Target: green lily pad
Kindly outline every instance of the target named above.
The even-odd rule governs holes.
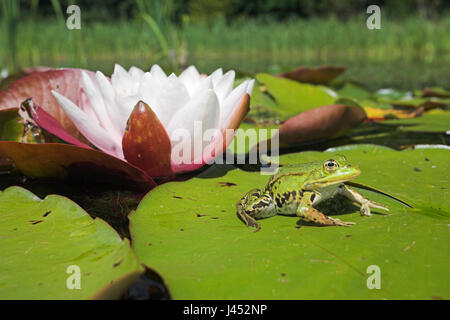
[[[251,113],[252,109],[258,106],[263,106],[268,108],[274,111],[276,111],[278,107],[276,102],[268,95],[262,91],[261,87],[258,83],[254,83],[254,87],[250,101],[250,111]]]
[[[336,104],[340,104],[352,107],[355,107],[360,109],[364,111],[363,107],[360,104],[357,99],[351,98],[341,97],[336,100]]]
[[[370,99],[365,99],[360,101],[359,100],[359,104],[364,107],[368,107],[384,109],[391,109],[393,108],[391,104],[385,103],[381,103],[377,101]]]
[[[258,126],[254,124],[248,123],[241,123],[240,127],[236,132],[232,142],[227,148],[227,152],[230,152],[236,155],[245,155],[261,141],[270,140],[276,133],[280,125],[273,124],[266,126]]]
[[[351,82],[346,82],[337,92],[341,97],[352,98],[358,100],[362,100],[367,99],[371,96],[371,92],[368,90],[363,86],[359,84]]]
[[[332,90],[323,86],[300,83],[289,79],[277,77],[267,74],[261,73],[256,76],[258,81],[266,86],[270,95],[273,96],[278,105],[279,111],[282,114],[286,116],[292,116],[304,111],[327,105],[333,104],[337,98],[337,94]]]
[[[393,106],[405,108],[417,108],[422,106],[426,109],[439,108],[446,108],[450,103],[450,99],[443,99],[434,97],[428,98],[406,97],[407,98],[398,99],[382,98],[378,98],[378,102],[385,104],[389,104]]]
[[[408,119],[400,119],[384,121],[383,123],[401,125],[401,130],[405,131],[426,132],[446,132],[450,131],[450,111],[444,111],[436,110],[425,113],[419,117]]]
[[[399,152],[390,149],[370,146],[356,146],[335,151],[347,155],[351,162],[360,165],[363,174],[356,181],[395,195],[411,203],[416,208],[410,209],[391,199],[376,193],[360,190],[372,200],[386,204],[391,210],[388,214],[375,214],[371,217],[361,217],[356,206],[349,205],[339,211],[341,220],[357,222],[352,228],[297,225],[295,217],[278,216],[261,221],[262,229],[255,234],[236,217],[235,204],[249,189],[264,186],[269,177],[256,172],[246,172],[227,166],[214,166],[196,178],[183,182],[171,182],[153,189],[144,199],[136,211],[129,216],[134,250],[143,263],[161,274],[174,299],[417,299],[448,298],[450,294],[447,269],[450,261],[448,255],[449,192],[448,187],[449,180],[447,166],[449,151],[431,149]],[[330,158],[335,152],[305,152],[280,157],[280,163],[295,163]],[[368,268],[375,265],[380,268],[381,289],[370,289],[366,286],[370,275]],[[342,198],[337,204],[345,202]]]
[[[139,276],[143,270],[131,249],[127,239],[122,239],[107,223],[100,219],[93,219],[76,204],[64,197],[51,195],[42,200],[23,188],[11,187],[0,193],[0,245],[3,257],[0,262],[0,299],[76,299],[99,298],[118,298]],[[76,273],[67,273],[69,266],[78,266],[80,273],[80,289],[67,287],[67,280]]]
[[[22,134],[23,129],[23,125],[19,123],[21,119],[18,113],[17,109],[2,109],[0,112],[0,140],[13,141],[20,141]]]

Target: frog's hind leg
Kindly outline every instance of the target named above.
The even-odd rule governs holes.
[[[240,200],[236,205],[237,213],[239,216],[247,226],[255,227],[254,233],[260,229],[260,224],[255,220],[271,217],[276,215],[275,205],[272,199],[269,194],[263,193],[258,189],[254,189],[250,191],[243,197]]]
[[[338,193],[346,197],[350,200],[360,205],[360,212],[362,216],[371,216],[371,212],[370,208],[375,208],[384,210],[389,211],[389,209],[385,206],[376,202],[370,200],[366,198],[362,195],[356,191],[349,188],[343,184],[341,184],[338,189]]]
[[[296,212],[298,217],[305,221],[314,223],[319,225],[326,226],[350,226],[356,223],[353,222],[345,222],[338,219],[332,218],[327,216],[318,210],[312,207],[312,202],[316,196],[313,192],[305,192],[299,206],[298,207]]]

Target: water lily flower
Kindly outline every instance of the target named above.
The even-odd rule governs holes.
[[[0,141],[0,160],[4,158],[11,160],[17,170],[32,178],[59,178],[112,183],[142,190],[147,190],[155,186],[154,177],[165,177],[199,168],[225,151],[234,136],[228,134],[238,127],[248,111],[250,95],[254,80],[245,81],[234,88],[234,72],[230,71],[224,74],[220,68],[210,75],[199,74],[195,67],[189,67],[179,76],[172,75],[166,76],[159,66],[154,66],[148,73],[134,67],[127,71],[117,65],[111,78],[88,70],[64,68],[37,71],[11,83],[7,89],[0,91],[0,113],[22,111],[23,106],[28,105],[25,121],[30,121],[33,128],[42,129],[45,134],[44,143],[29,143],[27,139],[21,141]],[[205,151],[199,156],[189,150],[200,144]],[[212,139],[202,139],[211,128],[217,132]],[[176,158],[181,149],[182,155],[190,155],[181,162]],[[67,143],[62,143],[54,139],[53,135]],[[23,118],[25,112],[18,112]]]
[[[73,122],[81,134],[94,146],[106,153],[134,164],[154,176],[166,175],[193,170],[202,166],[218,154],[210,149],[224,151],[231,141],[229,138],[223,141],[226,129],[236,129],[248,111],[249,99],[253,88],[254,80],[245,80],[234,89],[235,72],[231,70],[224,74],[221,67],[208,76],[201,75],[194,66],[187,67],[178,77],[174,74],[167,76],[158,65],[154,65],[148,73],[134,66],[127,71],[119,65],[115,65],[114,72],[109,80],[100,70],[93,75],[83,72],[81,84],[82,94],[78,105],[55,89],[52,93],[64,111]],[[204,134],[209,130],[216,130],[216,134],[209,141],[204,139]],[[203,150],[200,159],[194,149],[199,146]],[[173,159],[180,159],[180,149],[183,154],[184,163]],[[180,137],[180,132],[185,133],[186,137]],[[168,153],[162,160],[161,153]],[[200,134],[196,134],[196,129],[200,128]]]

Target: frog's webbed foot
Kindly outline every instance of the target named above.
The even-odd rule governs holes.
[[[353,222],[348,222],[342,221],[336,218],[327,217],[336,223],[333,225],[340,226],[344,226],[348,227],[353,225],[357,223]]]
[[[255,228],[254,232],[259,231],[260,229],[260,225],[255,219],[261,219],[269,217],[276,215],[275,205],[274,204],[271,197],[267,194],[263,194],[260,189],[254,189],[250,191],[236,204],[237,214],[246,225]]]
[[[362,216],[372,216],[370,208],[375,208],[384,210],[389,211],[388,207],[387,207],[383,205],[367,199],[364,199],[362,203],[361,202],[360,212]]]
[[[254,218],[247,214],[243,212],[239,213],[239,215],[240,217],[246,225],[248,227],[253,227],[256,228],[252,231],[255,232],[256,232],[260,230],[260,225]]]
[[[350,200],[360,205],[360,212],[362,216],[371,216],[371,208],[381,209],[384,210],[389,211],[388,207],[384,205],[370,200],[366,198],[362,195],[356,191],[349,188],[342,184],[339,188],[339,193],[346,197]]]

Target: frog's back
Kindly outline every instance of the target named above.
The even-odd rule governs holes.
[[[286,182],[292,179],[299,181],[305,179],[309,173],[315,169],[319,168],[323,165],[319,162],[312,162],[296,165],[286,165],[280,168],[276,174],[271,177],[270,181],[281,181]]]
[[[287,176],[296,174],[298,176],[302,174],[306,174],[310,172],[315,169],[323,167],[322,166],[322,162],[310,162],[308,163],[304,163],[296,165],[285,165],[281,167],[278,171],[272,178],[278,178],[282,176]]]
[[[307,178],[310,172],[316,168],[321,166],[321,163],[312,162],[310,163],[295,165],[287,165],[280,168],[276,174],[272,176],[268,183],[266,188],[272,193],[281,193],[281,194],[290,192],[294,190],[300,190],[304,182]]]

